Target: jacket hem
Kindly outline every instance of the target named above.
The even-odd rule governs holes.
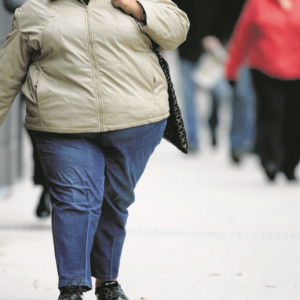
[[[26,128],[30,130],[47,132],[60,133],[84,133],[101,132],[105,132],[109,131],[120,130],[145,125],[158,122],[165,119],[169,117],[169,111],[168,113],[162,116],[141,121],[126,124],[116,125],[104,125],[104,129],[103,131],[99,131],[98,126],[93,127],[81,128],[70,128],[50,127],[44,126],[42,127],[37,125],[25,124]]]

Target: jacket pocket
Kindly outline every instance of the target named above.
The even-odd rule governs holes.
[[[46,47],[46,34],[50,24],[52,22],[53,18],[52,16],[47,23],[44,29],[41,40],[41,50],[43,51]]]
[[[48,90],[46,88],[45,83],[45,79],[41,70],[38,77],[38,80],[36,84],[36,95],[38,104],[40,104],[47,100],[48,96]]]
[[[39,70],[35,65],[31,65],[28,72],[26,79],[22,87],[22,91],[25,96],[29,102],[36,103],[38,102],[37,95],[37,88],[39,80],[40,71]]]
[[[157,95],[158,93],[158,79],[155,73],[153,71],[153,81],[154,87],[153,91],[154,89],[154,94]]]
[[[38,102],[38,88],[40,80],[41,72],[40,73],[39,71],[38,76],[34,84],[33,88],[35,95],[36,102]]]

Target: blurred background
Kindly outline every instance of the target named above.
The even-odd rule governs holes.
[[[299,0],[174,0],[188,15],[192,24],[187,41],[177,50],[163,53],[168,62],[187,131],[190,154],[184,155],[164,140],[157,148],[136,190],[136,202],[130,209],[126,241],[122,260],[120,279],[130,299],[176,300],[189,299],[222,300],[298,300],[300,296],[300,186],[299,182],[300,132],[300,20],[293,15],[300,13]],[[54,299],[57,295],[56,284],[56,273],[51,231],[51,211],[48,193],[34,148],[24,126],[25,107],[22,95],[18,95],[0,131],[0,300]],[[23,2],[15,0],[0,0],[0,47],[4,43],[11,26],[12,12]],[[87,293],[86,300],[94,299],[93,293]]]

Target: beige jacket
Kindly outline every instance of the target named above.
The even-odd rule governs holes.
[[[113,7],[110,0],[91,0],[88,7],[82,2],[74,0],[30,0],[16,11],[12,29],[0,54],[0,126],[20,89],[26,97],[27,106],[26,115],[26,127],[33,130],[64,133],[99,132],[122,129],[156,122],[168,117],[169,111],[166,81],[155,54],[151,50],[151,43],[148,35],[165,50],[175,49],[186,39],[189,23],[187,16],[171,0],[139,0],[147,15],[147,23],[144,27],[122,11]]]

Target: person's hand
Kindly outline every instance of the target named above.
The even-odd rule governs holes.
[[[142,16],[140,7],[138,3],[134,0],[111,0],[112,5],[116,8],[120,8],[126,13],[131,15],[139,21],[141,21]]]
[[[292,7],[293,3],[292,4],[292,0],[278,0],[279,3],[281,7],[285,10],[289,11]]]
[[[213,36],[208,36],[204,38],[203,39],[202,41],[204,49],[209,52],[212,51],[213,51],[221,47],[222,47],[222,45],[219,39]]]

